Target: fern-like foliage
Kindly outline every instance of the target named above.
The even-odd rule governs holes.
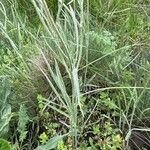
[[[123,73],[124,68],[126,68],[130,62],[131,60],[131,56],[130,58],[131,53],[130,46],[125,46],[121,48],[119,48],[120,44],[119,46],[117,42],[117,37],[110,32],[110,31],[105,30],[101,31],[95,30],[94,31],[90,31],[88,34],[89,38],[89,43],[88,58],[88,62],[92,64],[90,68],[91,70],[100,75],[109,82],[114,83],[114,79],[115,81],[119,80]]]
[[[97,60],[93,65],[93,67],[97,68],[100,72],[104,72],[104,70],[106,70],[110,67],[108,67],[112,61],[114,57],[114,54],[116,54],[112,52],[116,49],[117,45],[115,37],[108,31],[104,30],[105,31],[91,31],[88,33],[89,39],[89,47],[88,56],[89,54],[88,60],[90,63],[96,60]],[[104,58],[102,57],[106,55],[108,55],[108,56]]]
[[[27,113],[27,109],[26,109],[25,105],[21,105],[20,108],[18,115],[19,114],[18,129],[18,131],[20,135],[19,140],[22,141],[26,138],[27,131],[26,128],[27,124],[29,121],[29,117]]]
[[[109,53],[116,49],[117,44],[115,40],[115,37],[108,31],[105,30],[103,31],[100,33],[101,32],[91,31],[89,33],[90,41],[90,45],[93,47],[90,47],[98,52],[96,53],[99,53],[104,54],[104,55]]]

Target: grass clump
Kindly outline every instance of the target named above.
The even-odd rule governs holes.
[[[0,122],[0,134],[3,139],[10,141],[14,150],[33,149],[39,150],[42,149],[48,150],[50,149],[67,150],[80,149],[78,150],[90,149],[94,150],[99,149],[105,150],[140,149],[144,148],[149,149],[150,145],[149,136],[149,110],[150,105],[149,100],[149,33],[149,1],[111,0],[106,1],[100,0],[70,0],[58,1],[32,0],[28,2],[18,0],[0,1],[0,55],[0,75],[2,76],[1,97],[1,120],[5,125],[6,129]],[[22,8],[25,8],[22,12]]]

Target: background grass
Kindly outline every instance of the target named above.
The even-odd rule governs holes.
[[[65,1],[59,2],[55,1],[35,0],[30,1],[18,0],[12,0],[8,1],[0,0],[0,49],[1,103],[1,114],[0,133],[1,137],[11,142],[11,146],[16,150],[31,149],[49,149],[56,148],[60,150],[71,149],[100,149],[105,150],[128,149],[140,149],[145,148],[149,149],[149,116],[150,112],[149,91],[149,28],[149,1],[119,0],[87,0]]]

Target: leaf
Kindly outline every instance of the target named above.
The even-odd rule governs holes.
[[[45,132],[44,132],[40,135],[41,143],[44,144],[45,144],[48,138]]]
[[[48,150],[55,149],[56,148],[59,141],[62,140],[63,136],[62,135],[60,136],[56,136],[52,138],[48,141],[47,142],[45,145],[39,146],[34,150]]]
[[[100,132],[99,125],[95,125],[94,127],[93,125],[93,133],[94,135],[98,135]]]
[[[0,137],[6,136],[4,135],[8,132],[9,124],[10,120],[12,116],[11,115],[11,107],[8,103],[5,107],[4,106],[0,112]]]
[[[0,107],[1,107],[7,103],[7,99],[10,94],[11,90],[8,80],[5,78],[4,78],[1,83],[0,94],[0,103],[1,101]]]
[[[8,141],[4,140],[5,139],[0,139],[0,150],[11,150],[11,146]]]

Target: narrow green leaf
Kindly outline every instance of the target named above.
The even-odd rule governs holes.
[[[62,140],[63,136],[61,135],[62,136],[58,136],[60,135],[56,136],[50,139],[45,145],[39,146],[34,150],[48,150],[55,149],[56,148],[59,141]]]

